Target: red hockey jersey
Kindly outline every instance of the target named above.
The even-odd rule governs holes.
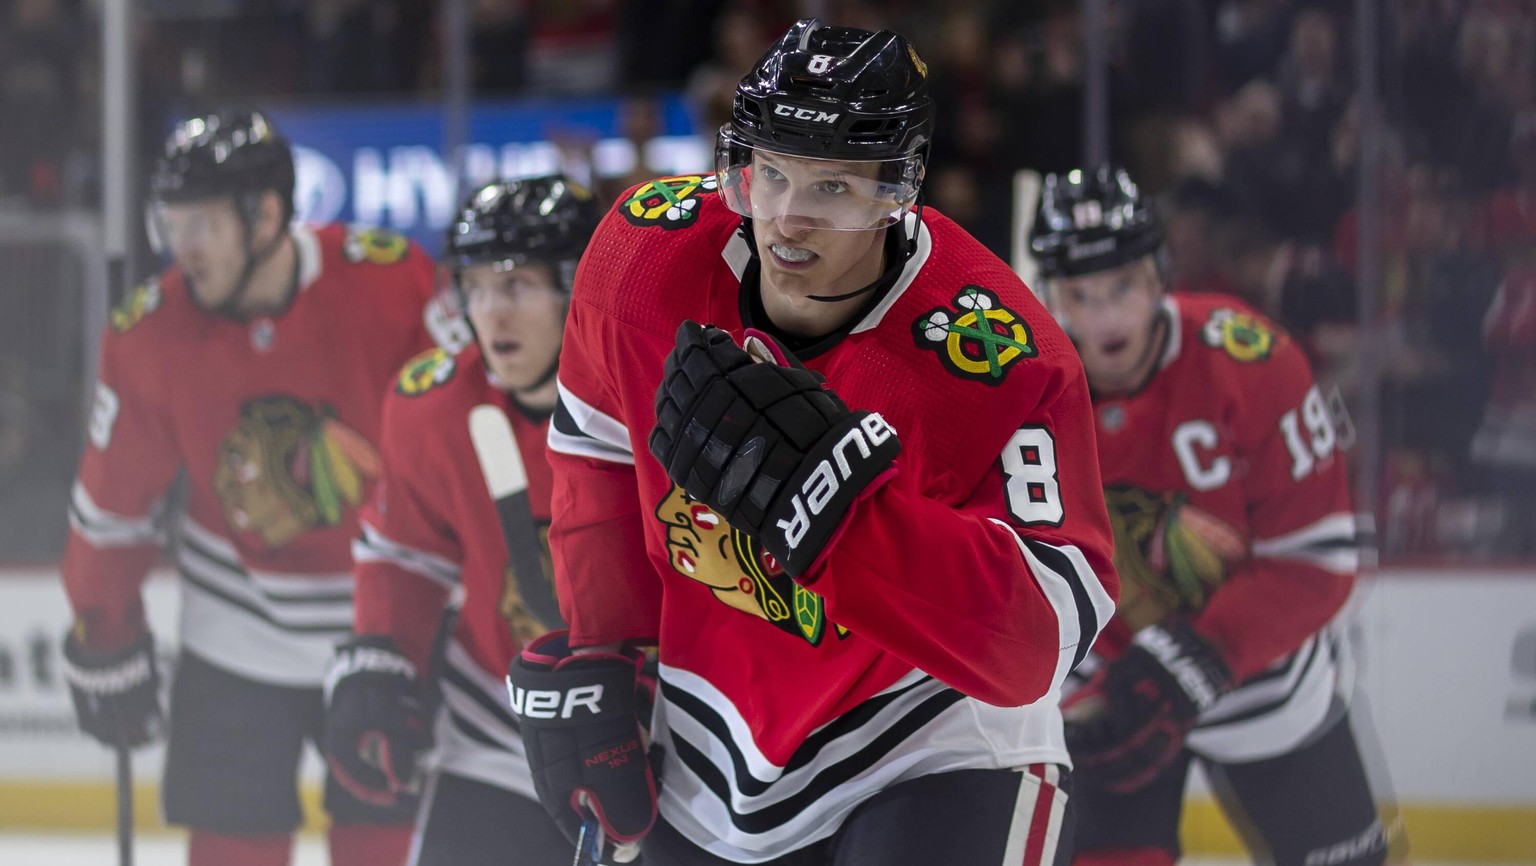
[[[101,343],[101,360],[85,450],[72,496],[69,539],[62,568],[65,587],[90,645],[123,645],[143,629],[140,585],[168,529],[177,541],[175,558],[182,580],[182,646],[226,669],[257,680],[286,685],[319,685],[334,641],[348,632],[351,618],[350,542],[356,533],[356,513],[379,469],[375,443],[384,391],[402,362],[431,344],[422,312],[433,291],[433,263],[421,250],[394,233],[334,226],[315,230],[295,226],[300,288],[286,312],[245,322],[209,314],[197,307],[176,267],[134,290],[111,315]],[[183,470],[187,478],[185,510],[170,522],[163,513],[167,491]]]
[[[1355,527],[1334,413],[1316,384],[1303,353],[1285,332],[1231,296],[1174,294],[1164,301],[1168,335],[1156,374],[1133,396],[1094,399],[1102,475],[1121,547],[1156,547],[1164,559],[1181,558],[1204,579],[1178,583],[1160,574],[1147,580],[1122,561],[1121,613],[1107,629],[1094,654],[1113,659],[1125,647],[1134,628],[1176,608],[1192,618],[1197,630],[1218,645],[1242,685],[1210,710],[1189,742],[1197,751],[1209,745],[1214,757],[1249,759],[1294,743],[1324,716],[1332,693],[1332,645],[1318,635],[1348,599],[1357,566]]]
[[[524,641],[545,631],[521,603],[498,518],[468,432],[470,410],[486,403],[497,407],[509,416],[527,476],[530,506],[537,526],[548,526],[551,478],[545,451],[547,420],[531,421],[489,380],[477,345],[453,356],[436,349],[408,362],[385,405],[381,444],[382,476],[374,497],[362,510],[360,538],[354,546],[356,584],[355,621],[357,634],[389,634],[424,671],[430,645],[451,592],[462,592],[461,608],[440,676],[447,718],[441,742],[440,766],[535,798],[502,681],[513,655]]]
[[[661,688],[654,737],[667,749],[661,808],[668,821],[711,852],[756,862],[830,834],[864,797],[900,779],[962,767],[1014,767],[1038,761],[1066,763],[1056,690],[1111,613],[1116,590],[1084,376],[1072,345],[1014,274],[962,230],[930,208],[923,213],[917,248],[889,292],[836,345],[803,360],[852,408],[878,410],[903,442],[895,478],[857,505],[807,590],[785,576],[755,542],[676,489],[646,449],[663,363],[683,319],[712,323],[740,338],[744,329],[740,283],[752,255],[738,218],[718,202],[712,177],[681,177],[645,183],[622,198],[600,226],[578,271],[559,375],[561,399],[549,437],[555,476],[551,546],[562,606],[576,645],[659,638]]]

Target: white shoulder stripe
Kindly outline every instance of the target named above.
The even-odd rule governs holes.
[[[627,428],[618,420],[604,413],[582,400],[557,380],[559,402],[555,417],[550,426],[548,439],[550,448],[556,452],[633,465],[634,459]]]
[[[102,509],[93,499],[84,485],[77,480],[72,488],[69,526],[95,548],[124,547],[163,543],[164,534],[158,523],[164,500],[157,500],[143,517],[133,517],[116,514]]]
[[[458,565],[437,554],[402,544],[387,537],[365,521],[360,521],[361,537],[353,541],[352,554],[355,562],[376,562],[390,564],[451,589],[459,583],[461,571]]]

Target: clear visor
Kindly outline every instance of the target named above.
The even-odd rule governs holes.
[[[174,250],[205,246],[216,236],[218,227],[213,216],[205,209],[179,208],[160,201],[153,201],[145,205],[145,224],[151,246],[158,254],[170,255]]]
[[[855,161],[812,158],[775,152],[748,144],[727,125],[721,129],[717,140],[716,167],[720,196],[732,211],[755,220],[773,221],[785,226],[842,231],[863,231],[882,228],[898,222],[915,204],[923,173],[921,158],[915,154],[884,160]]]

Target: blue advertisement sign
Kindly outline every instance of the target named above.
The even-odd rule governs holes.
[[[478,103],[471,107],[467,140],[462,155],[466,185],[456,195],[452,167],[442,152],[444,114],[436,103],[399,103],[364,105],[272,106],[267,112],[294,145],[297,172],[296,205],[300,218],[315,223],[342,221],[389,227],[410,236],[436,254],[444,231],[472,186],[499,177],[513,178],[562,171],[583,182],[624,177],[640,163],[659,174],[698,172],[712,166],[712,144],[698,134],[682,100],[676,94],[658,97],[655,134],[639,148],[621,133],[623,106],[621,99],[553,100]]]

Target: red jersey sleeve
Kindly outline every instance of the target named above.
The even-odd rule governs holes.
[[[1259,672],[1325,626],[1345,603],[1352,588],[1358,562],[1357,541],[1345,467],[1332,414],[1298,346],[1288,339],[1281,339],[1271,360],[1242,370],[1263,380],[1241,389],[1245,397],[1237,431],[1238,455],[1251,543],[1250,558],[1234,567],[1196,619],[1196,628],[1219,645],[1239,681]]]
[[[644,519],[629,434],[619,419],[618,402],[596,373],[606,361],[600,347],[607,345],[599,331],[604,319],[576,300],[568,314],[559,372],[559,403],[550,425],[548,451],[553,477],[549,541],[558,597],[575,646],[599,645],[619,641],[650,641],[659,634],[662,586],[645,550]],[[623,582],[623,603],[614,603],[615,581]]]
[[[160,520],[165,497],[181,466],[169,408],[158,400],[153,359],[144,356],[153,335],[137,330],[121,333],[110,325],[104,333],[86,446],[72,492],[69,515],[70,532],[61,569],[65,589],[87,645],[97,649],[114,649],[132,642],[145,628],[140,586],[157,556],[163,538]]]
[[[825,599],[829,618],[961,691],[1001,707],[1029,704],[1050,693],[1085,654],[1114,611],[1119,585],[1112,562],[1112,539],[1102,495],[1086,380],[1075,363],[1053,365],[1040,390],[1011,428],[1003,451],[962,503],[940,502],[902,484],[900,475],[857,506],[834,542],[814,586]]]
[[[412,399],[393,393],[386,399],[381,436],[381,480],[360,513],[360,536],[354,543],[354,631],[359,634],[388,635],[424,671],[443,608],[460,580],[461,544],[452,527],[442,517],[443,511],[432,487],[431,465],[409,427],[414,406],[407,402]]]

